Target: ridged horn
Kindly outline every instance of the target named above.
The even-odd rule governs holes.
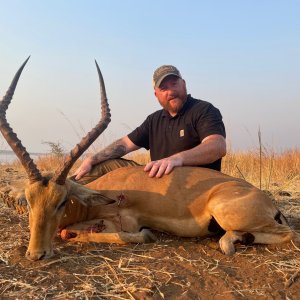
[[[57,170],[52,180],[53,181],[62,186],[65,182],[68,174],[70,170],[76,161],[88,148],[107,127],[111,119],[111,116],[107,98],[106,93],[103,77],[99,67],[96,60],[95,61],[100,83],[101,105],[102,115],[100,120],[96,126],[81,140],[79,144],[78,144],[71,150],[69,154],[66,158],[64,163],[62,167]]]
[[[8,90],[3,98],[0,103],[0,130],[13,151],[19,159],[21,163],[25,169],[29,177],[30,183],[34,183],[43,179],[37,167],[34,163],[26,149],[22,144],[18,137],[13,131],[6,119],[6,111],[11,101],[15,91],[18,81],[23,70],[30,57],[30,55],[16,73]]]

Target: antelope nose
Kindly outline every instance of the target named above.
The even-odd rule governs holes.
[[[34,252],[27,251],[26,254],[26,258],[33,261],[41,260],[45,258],[46,256],[46,251],[42,251]]]

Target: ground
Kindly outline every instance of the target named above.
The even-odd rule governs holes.
[[[61,241],[57,236],[55,240],[55,255],[52,259],[35,262],[28,261],[25,257],[26,248],[29,240],[28,218],[27,214],[20,215],[14,210],[5,206],[0,199],[0,299],[259,299],[300,299],[300,249],[292,243],[277,245],[256,245],[249,247],[237,245],[237,253],[232,257],[223,256],[218,246],[218,238],[180,238],[156,232],[159,238],[157,242],[152,244],[119,246],[113,245],[69,243]],[[285,214],[298,231],[300,228],[300,193],[298,188],[276,196],[276,204]],[[22,179],[25,175],[14,168],[0,166],[0,188],[9,188],[17,180]]]

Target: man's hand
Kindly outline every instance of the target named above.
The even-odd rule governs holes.
[[[170,173],[173,169],[174,167],[178,166],[182,166],[183,164],[182,158],[178,155],[174,155],[160,160],[148,162],[144,168],[144,171],[149,172],[149,177],[155,177],[159,178],[166,174],[166,175]]]
[[[92,169],[92,159],[90,158],[86,158],[82,163],[79,168],[75,171],[74,176],[75,174],[75,180],[79,180],[81,178],[86,174]]]

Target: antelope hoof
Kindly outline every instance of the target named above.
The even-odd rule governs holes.
[[[220,240],[219,243],[221,250],[225,255],[230,256],[234,255],[235,253],[235,248],[234,244],[223,236]]]
[[[144,237],[144,242],[147,243],[152,243],[156,241],[157,239],[157,237],[148,229],[142,229],[142,231],[141,231]]]

